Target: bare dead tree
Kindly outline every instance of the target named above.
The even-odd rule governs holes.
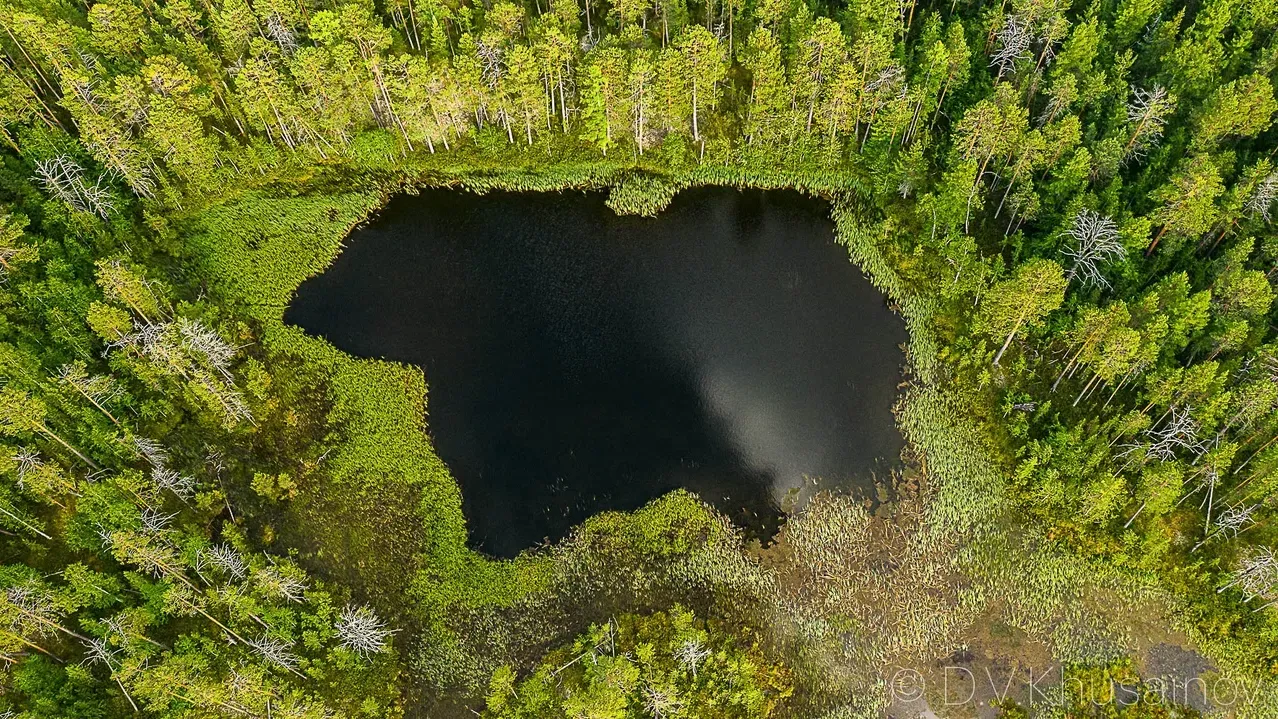
[[[197,569],[203,566],[212,566],[236,581],[240,581],[246,578],[248,574],[248,567],[239,553],[232,546],[225,544],[221,544],[202,550],[197,557]]]
[[[132,443],[135,450],[139,455],[155,468],[162,468],[166,466],[169,460],[169,455],[167,449],[157,441],[146,437],[137,436],[132,439]]]
[[[1150,149],[1156,146],[1161,139],[1167,116],[1174,110],[1174,104],[1165,88],[1156,84],[1149,90],[1132,86],[1133,97],[1127,106],[1127,115],[1129,123],[1134,125],[1130,139],[1124,149],[1124,158],[1142,156]]]
[[[1274,172],[1263,179],[1246,203],[1245,210],[1249,216],[1261,216],[1265,222],[1271,222],[1271,209],[1273,204],[1278,198],[1278,172]]]
[[[1244,595],[1245,601],[1249,602],[1258,597],[1271,595],[1278,586],[1278,557],[1271,548],[1263,547],[1242,559],[1238,567],[1231,575],[1230,581],[1218,589],[1216,593],[1221,593],[1236,586]]]
[[[293,673],[298,673],[297,668],[299,661],[298,657],[293,651],[291,644],[275,638],[265,635],[254,640],[250,640],[246,642],[255,652],[268,662]]]
[[[1169,411],[1169,420],[1160,428],[1150,428],[1143,433],[1151,440],[1148,454],[1162,461],[1169,461],[1174,459],[1177,450],[1187,450],[1199,456],[1207,449],[1198,438],[1199,425],[1192,417],[1192,408],[1185,406],[1183,407],[1172,407]]]
[[[97,402],[106,402],[119,396],[123,390],[117,385],[111,377],[103,375],[97,376],[89,375],[85,370],[84,366],[72,362],[61,366],[57,373],[58,379],[71,385],[79,392]]]
[[[258,690],[262,677],[262,672],[256,667],[249,665],[242,664],[239,666],[230,668],[228,678],[223,682],[231,697],[237,698],[251,695]]]
[[[101,178],[91,184],[87,179],[85,169],[66,154],[36,162],[36,180],[49,194],[61,200],[76,211],[97,215],[105,220],[114,208],[114,201],[108,189],[103,186]]]
[[[71,72],[65,77],[65,85],[70,95],[81,101],[86,106],[97,114],[102,114],[104,109],[103,104],[97,92],[97,80],[91,75],[86,75],[81,73]]]
[[[252,413],[242,394],[235,385],[230,370],[230,363],[238,349],[226,342],[214,331],[197,320],[179,318],[176,322],[143,324],[136,330],[108,344],[108,348],[127,348],[137,353],[164,371],[198,385],[206,391],[209,398],[214,400],[231,423],[246,421],[253,423]]]
[[[126,639],[132,636],[132,632],[128,631],[125,626],[126,614],[118,614],[104,619],[103,618],[102,622],[109,632],[117,634]]]
[[[82,362],[73,362],[62,365],[57,372],[58,379],[69,385],[99,410],[115,424],[120,423],[104,406],[119,397],[123,392],[122,388],[110,375],[89,375]]]
[[[387,641],[394,631],[386,628],[386,624],[368,606],[347,606],[335,626],[335,630],[341,644],[351,650],[366,658],[372,655],[382,652],[386,649]]]
[[[881,90],[887,90],[887,94],[892,94],[903,87],[905,76],[905,71],[899,64],[892,64],[880,71],[865,87],[872,92],[877,92]]]
[[[44,466],[44,463],[37,452],[28,448],[22,447],[12,456],[12,460],[16,463],[17,485],[20,489],[25,489],[25,480],[28,474]]]
[[[711,652],[702,642],[696,639],[688,639],[679,645],[674,652],[676,660],[684,667],[690,670],[695,678],[698,667],[704,660],[710,656]]]
[[[1061,254],[1072,263],[1067,273],[1067,279],[1078,277],[1083,285],[1109,288],[1110,284],[1099,269],[1103,264],[1124,259],[1126,251],[1119,238],[1118,228],[1112,218],[1087,209],[1082,209],[1075,216],[1065,234],[1072,240],[1071,244],[1062,249]]]
[[[255,572],[253,576],[254,582],[268,594],[297,603],[303,602],[307,585],[300,579],[285,575],[275,568],[267,568]]]
[[[1235,538],[1242,530],[1255,521],[1254,514],[1259,505],[1244,506],[1239,505],[1228,508],[1220,514],[1216,521],[1217,533]]]
[[[684,707],[684,703],[677,698],[672,689],[667,690],[649,686],[643,690],[643,702],[645,710],[655,719],[666,719],[679,713]]]
[[[85,654],[81,664],[86,665],[101,664],[105,666],[133,708],[135,713],[140,711],[138,707],[117,674],[119,663],[116,658],[121,651],[120,649],[111,647],[105,638],[95,638],[86,639],[83,643],[85,647]]]
[[[1219,484],[1221,479],[1218,471],[1214,468],[1209,467],[1202,470],[1198,476],[1198,480],[1195,487],[1190,493],[1191,495],[1201,490],[1205,490],[1203,499],[1200,503],[1200,509],[1206,509],[1206,517],[1204,533],[1204,541],[1209,537],[1212,525],[1212,515],[1214,507],[1215,490]]]
[[[1074,99],[1072,94],[1053,89],[1049,89],[1047,93],[1048,100],[1041,114],[1037,117],[1037,122],[1040,127],[1047,125],[1059,115],[1067,110]]]
[[[215,331],[199,321],[183,317],[178,319],[177,326],[184,346],[188,351],[197,353],[207,360],[208,364],[230,381],[230,364],[238,349],[228,343]]]
[[[479,41],[475,47],[482,66],[481,79],[491,88],[495,88],[503,75],[503,66],[504,52],[500,45]]]
[[[180,499],[184,501],[188,500],[194,496],[196,488],[196,482],[194,478],[171,469],[160,467],[154,467],[152,473],[152,480],[158,490],[171,492]]]
[[[13,631],[45,637],[54,635],[62,616],[57,608],[43,593],[29,586],[13,586],[5,591],[4,597],[14,610],[9,617],[8,628]]]
[[[203,363],[217,372],[220,379],[201,369],[193,370],[194,380],[206,389],[212,397],[216,399],[229,420],[236,422],[244,421],[253,422],[252,413],[235,384],[229,367],[239,348],[228,343],[215,331],[198,320],[180,318],[175,322],[183,351],[191,358],[203,358]]]
[[[1255,521],[1254,514],[1259,505],[1238,505],[1228,507],[1217,517],[1214,523],[1214,532],[1210,532],[1213,528],[1210,523],[1208,527],[1208,534],[1193,547],[1191,551],[1195,551],[1199,548],[1213,539],[1220,537],[1234,538],[1249,525]]]
[[[94,637],[84,642],[85,652],[83,664],[103,664],[114,672],[114,658],[121,650],[110,647],[105,638]]]
[[[227,418],[233,422],[247,421],[254,424],[252,413],[245,400],[242,393],[229,381],[220,381],[211,374],[201,371],[195,375],[195,379],[218,403]]]
[[[275,719],[337,719],[333,711],[317,701],[309,698],[292,695],[286,695],[280,699],[271,701],[272,715]]]
[[[1259,355],[1259,363],[1269,381],[1278,383],[1278,355],[1268,352],[1264,352]]]
[[[1007,17],[1003,26],[999,31],[997,37],[997,48],[991,59],[990,67],[999,67],[998,77],[999,81],[1009,71],[1013,69],[1016,62],[1029,59],[1032,55],[1030,51],[1033,41],[1033,36],[1030,25],[1016,14]]]
[[[9,630],[15,633],[34,635],[45,637],[60,633],[82,641],[87,640],[85,636],[69,629],[61,624],[66,612],[62,607],[58,606],[45,590],[34,584],[30,583],[7,588],[2,596],[5,601],[0,606],[0,616],[6,617]]]
[[[266,19],[264,30],[266,37],[276,44],[285,55],[292,55],[299,47],[296,34],[278,13],[271,13]]]
[[[152,323],[142,325],[135,333],[131,344],[140,354],[169,372],[190,379],[190,362],[188,356],[170,330],[172,323]]]
[[[166,514],[159,510],[148,508],[143,508],[141,512],[141,528],[144,533],[155,535],[166,533],[172,520],[177,517],[176,513],[172,514]]]

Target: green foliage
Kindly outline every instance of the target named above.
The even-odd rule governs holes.
[[[1016,268],[1013,276],[991,287],[977,318],[976,327],[997,337],[1006,336],[1003,346],[993,359],[996,365],[1011,341],[1022,328],[1038,324],[1046,315],[1059,307],[1063,300],[1066,284],[1064,273],[1057,262],[1041,259],[1028,262]]]
[[[704,622],[677,605],[671,611],[645,615],[624,614],[604,625],[593,625],[571,644],[553,651],[534,667],[528,677],[518,682],[508,666],[494,671],[487,700],[486,717],[530,718],[556,715],[609,718],[654,716],[673,717],[768,717],[792,692],[788,668],[767,659],[756,644],[745,644],[713,623]]]
[[[636,698],[670,662],[660,641],[674,621],[641,618],[692,591],[723,615],[759,613],[770,575],[744,557],[731,532],[693,498],[673,494],[634,516],[596,516],[559,549],[503,564],[466,549],[460,493],[426,437],[427,386],[419,369],[351,358],[281,322],[294,289],[333,260],[346,234],[394,192],[424,184],[476,191],[607,190],[615,212],[653,216],[682,188],[706,184],[796,189],[831,200],[839,242],[907,317],[914,380],[898,414],[925,484],[928,548],[958,546],[955,537],[1027,537],[994,547],[1042,562],[1028,577],[1011,571],[988,546],[971,547],[962,565],[1063,653],[1085,654],[1092,620],[1063,610],[1088,572],[1156,588],[1176,609],[1180,627],[1233,676],[1270,677],[1278,664],[1278,587],[1246,573],[1276,540],[1270,521],[1278,482],[1278,406],[1271,278],[1278,263],[1274,234],[1274,12],[1269,2],[1128,0],[1087,5],[853,2],[845,7],[787,2],[452,3],[100,2],[87,5],[19,0],[0,7],[0,435],[0,522],[11,618],[3,699],[28,716],[259,714],[397,716],[404,704],[478,706],[490,676],[499,702],[516,690],[559,711],[638,712]],[[531,654],[613,614],[631,618],[634,644],[653,644],[653,666],[623,655],[550,677]],[[397,626],[396,649],[412,648],[411,682],[395,650],[365,662],[334,639],[337,606],[365,600]],[[1081,212],[1114,231],[1101,285],[1076,282]],[[777,700],[786,693],[769,663],[729,675]],[[245,561],[245,579],[208,565],[211,547],[230,547]],[[734,658],[752,647],[695,620]],[[295,669],[270,661],[264,637],[292,648]],[[279,594],[290,577],[309,586],[301,603]],[[92,638],[107,640],[108,658],[87,662]],[[680,674],[681,691],[719,696]],[[764,711],[752,697],[730,711]]]

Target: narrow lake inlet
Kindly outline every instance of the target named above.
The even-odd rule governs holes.
[[[546,539],[556,540],[592,513],[635,508],[679,486],[695,492],[763,538],[775,531],[781,505],[818,477],[824,487],[868,488],[872,472],[882,474],[895,463],[903,444],[890,413],[901,377],[904,325],[836,243],[826,203],[793,193],[713,189],[685,190],[658,218],[619,217],[606,207],[602,193],[476,195],[439,189],[396,198],[368,226],[356,231],[329,270],[303,283],[285,319],[355,355],[419,364],[427,375],[429,429],[437,451],[461,485],[473,545],[496,556],[511,556]]]

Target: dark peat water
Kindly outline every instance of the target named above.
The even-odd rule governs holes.
[[[355,231],[330,269],[302,284],[285,318],[355,356],[384,358],[422,366],[429,386],[428,419],[433,444],[460,484],[473,545],[493,555],[510,556],[547,538],[555,541],[592,513],[634,509],[677,487],[688,488],[763,538],[776,529],[782,506],[819,486],[869,489],[873,473],[881,477],[896,461],[903,444],[890,412],[902,374],[904,325],[836,243],[826,203],[793,193],[717,189],[685,190],[657,219],[615,216],[599,193],[496,193],[483,196],[439,189],[395,198],[369,225]]]

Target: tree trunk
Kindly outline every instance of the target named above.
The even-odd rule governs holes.
[[[559,78],[559,100],[562,122],[562,133],[567,134],[567,110],[564,89],[564,76],[561,71]],[[606,118],[606,106],[605,108],[605,120]]]
[[[45,539],[52,541],[53,538],[20,518],[15,514],[1,507],[0,508],[0,512],[34,532]]]
[[[637,114],[635,130],[635,136],[638,152],[641,156],[644,151],[644,144],[643,139],[644,129],[643,102],[643,89],[641,84],[638,95],[637,110]]]
[[[993,361],[993,365],[998,365],[1003,355],[1010,345],[1017,331],[1021,325],[1028,310],[1026,308],[1018,318],[1012,329]]]
[[[1150,257],[1164,235],[1168,231],[1169,225],[1165,223],[1145,252],[1145,257]]]
[[[1142,117],[1141,121],[1137,126],[1132,136],[1124,149],[1124,156],[1126,156],[1132,149],[1139,138],[1142,131],[1149,119],[1148,115]]]
[[[1147,505],[1147,501],[1143,502],[1136,512],[1124,525],[1124,529],[1127,529],[1135,520]]]
[[[41,425],[40,430],[49,437],[53,439],[87,464],[96,471],[101,469],[101,467],[85,456],[64,440],[45,426]]]
[[[694,140],[700,141],[698,122],[698,102],[697,81],[694,73],[692,85],[692,107],[693,117],[692,115]]]

